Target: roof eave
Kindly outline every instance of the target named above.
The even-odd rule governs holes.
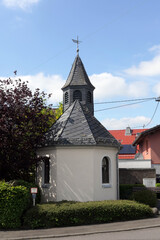
[[[145,131],[140,133],[140,135],[136,138],[138,139],[134,139],[136,140],[131,144],[134,146],[138,144],[138,142],[139,144],[141,140],[142,142],[142,139],[146,136],[155,132],[158,130],[160,130],[160,125],[158,125],[154,127],[146,130]]]

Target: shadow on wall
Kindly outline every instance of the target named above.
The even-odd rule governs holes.
[[[57,187],[56,178],[56,167],[57,169],[55,158],[55,154],[44,154],[40,156],[42,157],[49,158],[48,178],[48,181],[46,181],[45,172],[45,160],[40,160],[37,169],[37,183],[39,186],[41,190],[41,202],[45,202],[56,201],[56,185]]]
[[[78,162],[74,167],[73,164],[64,163],[63,161],[63,163],[60,167],[61,171],[60,172],[62,177],[61,178],[59,174],[58,185],[58,194],[57,192],[58,197],[58,201],[64,200],[83,201],[89,201],[93,200],[93,185],[91,181],[91,177],[89,177],[89,175],[88,171],[84,171],[85,168],[86,170],[85,162],[83,166],[82,161],[78,166]]]

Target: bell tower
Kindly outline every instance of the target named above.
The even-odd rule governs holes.
[[[79,56],[79,49],[77,49],[77,55],[74,61],[71,69],[69,75],[65,84],[62,88],[63,92],[63,105],[64,111],[76,100],[78,100],[82,103],[80,104],[86,105],[92,114],[94,115],[94,105],[93,92],[95,88],[91,83],[86,72],[83,64]]]

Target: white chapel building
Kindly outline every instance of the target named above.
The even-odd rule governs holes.
[[[37,170],[37,181],[42,193],[42,202],[69,200],[86,202],[84,201],[114,200],[118,199],[118,191],[119,187],[118,180],[118,159],[117,155],[120,145],[119,143],[94,116],[94,107],[93,94],[94,88],[89,79],[78,53],[77,54],[67,80],[65,84],[62,88],[63,94],[63,104],[64,112],[60,118],[56,121],[47,133],[45,143],[42,147],[38,149],[38,155],[45,157],[44,161],[39,162]]]

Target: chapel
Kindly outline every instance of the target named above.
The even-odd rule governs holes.
[[[64,111],[60,118],[57,120],[45,135],[45,143],[38,150],[37,154],[44,157],[45,160],[39,163],[37,170],[37,181],[42,193],[42,202],[69,200],[78,201],[117,200],[119,195],[118,170],[118,159],[117,155],[120,147],[119,143],[99,121],[94,116],[94,90],[95,88],[90,81],[78,52],[78,51],[66,82],[62,88],[63,94],[63,107]]]

